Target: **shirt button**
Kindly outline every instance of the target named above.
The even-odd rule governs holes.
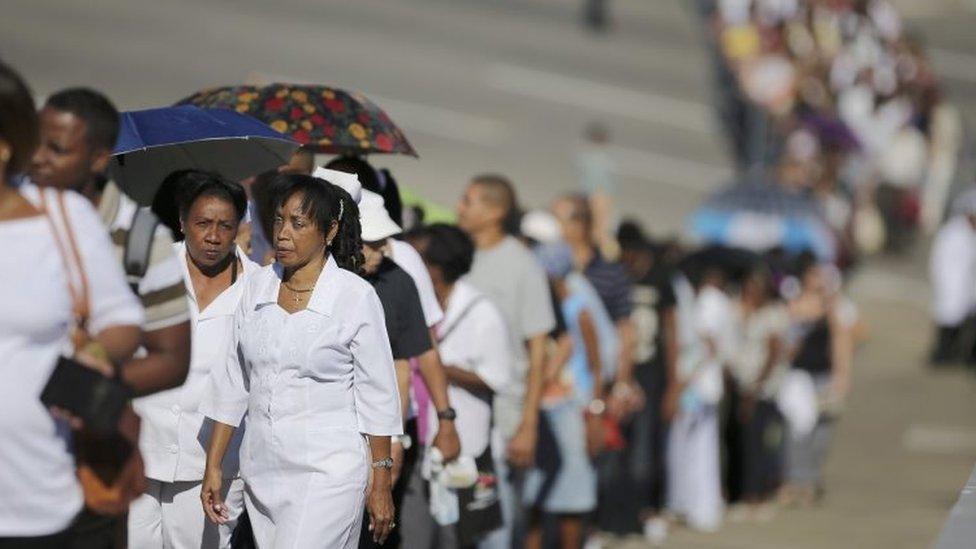
[[[175,415],[179,415],[182,411],[180,406],[178,405],[173,405],[171,409],[172,413]]]
[[[173,444],[168,447],[169,452],[174,454],[179,452],[179,448],[178,445]]]

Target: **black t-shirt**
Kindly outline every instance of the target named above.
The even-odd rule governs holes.
[[[388,258],[384,258],[377,272],[365,278],[373,285],[383,306],[387,330],[394,359],[406,359],[419,356],[432,348],[432,344],[416,286],[409,275]]]
[[[636,345],[635,362],[639,364],[663,356],[663,331],[661,327],[664,311],[677,305],[672,281],[673,275],[672,268],[656,265],[640,280],[633,284],[631,297],[634,309],[632,316],[635,326]]]

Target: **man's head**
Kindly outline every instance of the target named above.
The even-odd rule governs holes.
[[[277,171],[280,173],[311,175],[314,169],[314,155],[312,151],[303,147],[299,147],[291,156],[289,163],[278,167]]]
[[[246,193],[241,185],[215,174],[191,170],[178,173],[180,193],[178,206],[181,229],[185,236],[187,251],[193,261],[202,268],[207,269],[223,265],[233,252],[241,222],[246,212],[247,204]]]
[[[70,88],[51,95],[40,112],[40,145],[34,154],[31,169],[31,178],[37,185],[67,189],[80,190],[95,177],[103,174],[107,168],[119,131],[119,113],[110,101],[101,93],[85,88]]]
[[[496,230],[507,232],[517,211],[517,203],[514,189],[510,181],[503,176],[495,174],[485,174],[474,177],[468,186],[457,205],[458,226],[470,235],[487,230]]]
[[[561,224],[564,239],[571,247],[586,246],[592,246],[592,227],[593,221],[591,208],[586,197],[582,195],[573,194],[563,196],[555,201],[552,206],[552,211]]]

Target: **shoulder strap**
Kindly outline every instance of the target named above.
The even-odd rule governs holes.
[[[147,207],[139,207],[134,215],[126,239],[123,257],[123,263],[129,284],[136,292],[140,281],[145,275],[149,267],[150,257],[156,229],[159,223],[157,216]]]
[[[66,284],[72,300],[73,313],[75,317],[76,329],[72,336],[77,349],[86,337],[87,323],[90,311],[89,306],[89,288],[86,270],[75,237],[74,232],[66,206],[63,192],[46,189],[39,189],[40,202],[45,218],[48,222],[54,240],[65,269]],[[61,228],[55,220],[51,209],[48,204],[48,192],[56,194],[56,198]]]
[[[441,343],[451,334],[471,310],[485,298],[482,294],[474,298],[458,315],[454,320],[454,322],[442,333],[438,334],[437,343]]]

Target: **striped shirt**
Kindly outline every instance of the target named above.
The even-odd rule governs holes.
[[[599,251],[595,251],[594,258],[586,267],[584,271],[585,276],[596,290],[601,300],[604,304],[612,320],[616,322],[629,317],[632,311],[631,282],[621,263],[604,260]]]
[[[160,223],[156,229],[149,257],[148,267],[145,274],[138,282],[138,294],[145,312],[144,331],[153,331],[176,325],[189,320],[189,310],[179,260],[173,249],[173,240],[169,229]],[[98,207],[99,215],[110,234],[119,262],[123,262],[127,237],[138,206],[117,187],[113,182],[109,182],[103,191]]]

